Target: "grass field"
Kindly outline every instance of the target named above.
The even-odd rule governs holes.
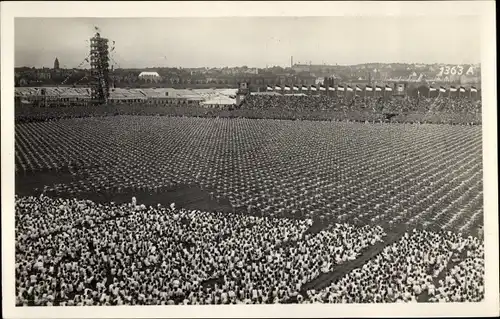
[[[85,198],[92,194],[114,199],[120,194],[127,200],[135,193],[145,198],[154,193],[154,200],[159,202],[179,199],[180,203],[195,192],[205,193],[206,201],[224,203],[236,210],[285,216],[312,217],[317,220],[335,220],[359,225],[378,224],[390,229],[402,226],[415,226],[474,234],[483,223],[481,126],[416,125],[406,124],[372,124],[328,122],[135,116],[118,116],[97,118],[69,119],[51,122],[16,124],[16,194],[44,191],[58,195]],[[170,196],[168,190],[190,190],[183,195]],[[217,209],[218,204],[209,204],[210,209]]]

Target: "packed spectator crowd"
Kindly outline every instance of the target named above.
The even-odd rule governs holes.
[[[100,106],[42,107],[34,107],[30,105],[15,106],[15,118],[17,123],[53,120],[64,118],[122,115],[151,115],[205,117],[251,118],[302,120],[312,120],[377,122],[387,120],[387,115],[395,116],[392,121],[401,122],[447,124],[481,124],[482,101],[465,98],[428,98],[424,97],[412,98],[394,97],[390,98],[357,96],[353,99],[340,96],[317,95],[307,96],[249,95],[240,107],[227,107],[219,109],[208,109],[202,106],[181,104],[177,105],[163,105],[140,103]]]
[[[324,110],[328,109],[341,110],[366,110],[401,113],[411,111],[428,111],[445,112],[468,113],[481,113],[481,101],[467,98],[450,98],[444,97],[436,98],[416,97],[392,97],[388,98],[380,97],[366,97],[360,96],[352,97],[320,95],[263,95],[250,95],[245,100],[244,106],[248,108],[256,108],[258,109],[278,107],[284,109],[291,109],[295,110],[306,109],[319,109]]]
[[[438,301],[460,300],[473,301],[484,298],[482,279],[484,272],[482,243],[473,237],[465,238],[449,233],[438,234],[422,231],[407,232],[398,242],[387,247],[361,268],[353,271],[324,291],[304,290],[304,285],[320,275],[352,261],[385,239],[386,234],[381,226],[356,227],[346,224],[332,223],[318,232],[308,232],[313,220],[256,216],[240,213],[215,213],[177,209],[175,205],[151,207],[137,204],[134,197],[129,204],[98,204],[87,200],[67,199],[54,199],[41,195],[37,197],[16,197],[16,305],[145,305],[178,304],[239,304],[334,302],[354,302],[409,301],[419,297],[425,291]],[[447,275],[440,281],[443,271]],[[447,267],[451,261],[455,267]]]
[[[398,115],[394,118],[399,122],[446,123],[474,124],[481,123],[481,117],[482,105],[480,100],[474,100],[467,98],[454,98],[398,97],[385,98],[381,97],[371,97],[357,96],[353,98],[346,98],[342,96],[332,96],[322,95],[304,96],[252,95],[244,100],[243,108],[262,110],[274,110],[278,113],[282,110],[293,110],[299,114],[308,114],[312,111],[339,112],[348,115],[347,119],[355,121],[376,121],[386,119],[385,114]]]
[[[34,107],[30,105],[23,105],[15,108],[15,117],[16,123],[42,122],[70,118],[100,117],[105,116],[127,115],[150,116],[154,115],[173,116],[210,117],[210,112],[217,112],[198,106],[190,106],[188,107],[183,104],[175,105],[159,105],[142,103],[140,104],[128,104],[97,106],[82,106],[60,107]],[[217,110],[220,112],[225,110]]]
[[[244,302],[249,303],[284,302],[298,295],[302,284],[310,280],[321,271],[328,271],[333,264],[338,264],[354,258],[370,245],[381,240],[384,234],[380,227],[355,228],[351,226],[338,224],[317,234],[305,234],[311,220],[259,217],[242,214],[209,213],[171,208],[127,205],[101,205],[87,201],[52,199],[42,196],[16,199],[17,238],[16,253],[17,260],[16,271],[19,304],[32,303],[36,305],[59,304],[108,304],[216,303]],[[51,225],[69,225],[63,230],[58,226],[45,228],[45,233],[38,232],[33,225]],[[205,286],[204,282],[221,279],[223,283]],[[110,210],[116,218],[100,217]],[[289,242],[297,242],[297,245],[285,245]],[[60,219],[51,214],[64,215]]]
[[[400,240],[388,246],[379,254],[359,268],[355,269],[322,291],[308,291],[309,298],[314,301],[329,303],[353,302],[357,303],[404,302],[429,301],[450,302],[481,301],[484,297],[484,247],[478,239],[471,237],[465,238],[450,232],[433,233],[425,230],[414,230],[405,234]]]

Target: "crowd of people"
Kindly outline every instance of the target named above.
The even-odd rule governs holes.
[[[323,119],[325,112],[332,119],[381,121],[385,114],[394,113],[400,119],[416,121],[434,116],[438,122],[456,117],[457,122],[481,116],[481,102],[445,99],[356,99],[351,101],[323,96],[307,97],[285,97],[251,96],[239,110],[207,110],[191,107],[187,118],[125,117],[16,125],[16,168],[25,171],[70,169],[71,181],[51,184],[46,190],[70,194],[71,200],[44,196],[16,197],[16,305],[113,305],[323,303],[432,301],[481,301],[484,297],[484,248],[480,238],[460,236],[457,231],[470,235],[482,222],[482,171],[480,127],[401,125],[368,125],[347,123],[274,121],[239,119],[197,119],[191,117],[236,117]],[[163,206],[147,207],[135,202],[101,204],[73,198],[84,191],[105,192],[127,188],[152,191],[178,185],[198,185],[216,199],[227,198],[232,207],[244,209],[231,213],[196,211]],[[376,251],[374,256],[323,289],[310,288],[311,282],[330,271],[340,272],[370,251]],[[378,253],[375,247],[384,246],[387,232],[406,232]],[[132,114],[146,115],[159,109],[157,105],[146,109],[136,105]],[[167,106],[165,114],[186,115],[181,107]],[[317,220],[326,226],[317,232],[309,231]],[[110,115],[105,112],[96,109],[96,114]]]
[[[280,112],[292,111],[296,113],[295,118],[310,119],[314,111],[321,111],[324,120],[344,120],[376,122],[386,120],[388,115],[393,116],[392,121],[403,122],[408,122],[458,124],[481,124],[482,101],[465,98],[452,98],[442,97],[438,98],[416,97],[392,97],[388,98],[359,96],[353,97],[318,95],[307,96],[303,95],[290,95],[286,96],[276,95],[252,95],[246,98],[242,107],[248,109],[273,111],[277,118],[281,118]]]
[[[319,95],[270,95],[262,94],[260,95],[250,95],[244,101],[244,106],[250,108],[264,109],[267,108],[277,108],[298,110],[305,109],[319,109],[324,110],[328,109],[345,110],[370,110],[376,112],[391,112],[400,113],[412,111],[421,111],[425,112],[429,111],[444,112],[469,113],[481,113],[481,100],[475,100],[468,98],[453,98],[441,97],[437,98],[417,97],[369,97],[359,96],[351,97],[337,96],[335,95],[331,96],[323,94]]]
[[[244,214],[199,212],[169,207],[146,207],[134,204],[98,204],[85,200],[53,199],[42,195],[38,197],[16,197],[16,292],[18,305],[57,305],[178,304],[278,303],[300,301],[301,286],[321,273],[330,271],[333,266],[355,259],[368,247],[382,241],[385,234],[380,226],[353,227],[346,224],[334,224],[318,233],[306,233],[312,220],[260,217]]]
[[[212,196],[212,200],[227,200],[230,207],[236,210],[254,210],[285,217],[300,217],[331,218],[357,225],[392,222],[394,227],[403,222],[418,225],[431,221],[432,225],[455,231],[461,228],[464,233],[473,231],[481,221],[482,183],[482,151],[480,127],[421,125],[372,125],[305,121],[300,123],[272,120],[133,117],[95,119],[24,124],[16,127],[16,168],[25,171],[48,169],[56,170],[71,167],[73,176],[64,172],[62,178],[43,186],[48,193],[72,197],[88,193],[129,193],[149,192],[158,194],[181,185],[199,187]]]
[[[64,119],[111,116],[124,115],[149,116],[179,116],[202,117],[215,117],[217,113],[230,112],[227,110],[209,110],[200,106],[187,106],[183,104],[161,105],[142,103],[134,103],[132,104],[116,104],[92,106],[93,105],[83,106],[49,107],[35,107],[31,105],[26,105],[16,106],[15,111],[15,119],[16,123],[22,123],[43,122]]]
[[[466,238],[449,232],[434,233],[423,230],[414,230],[404,234],[400,240],[386,247],[361,267],[353,270],[323,290],[303,290],[304,285],[320,275],[359,258],[369,247],[384,242],[386,234],[381,226],[356,227],[346,224],[333,223],[318,232],[308,232],[313,220],[279,218],[244,214],[195,211],[162,206],[152,207],[137,204],[134,197],[129,204],[97,204],[87,200],[49,198],[42,195],[38,197],[16,197],[16,302],[18,306],[82,305],[245,304],[340,302],[478,301],[484,298],[484,258],[483,243],[475,237]]]
[[[390,97],[390,98],[357,96],[353,98],[341,96],[330,96],[322,94],[318,95],[283,96],[279,95],[248,95],[242,105],[234,107],[217,109],[208,109],[202,106],[178,104],[168,105],[160,105],[144,103],[137,103],[118,105],[96,106],[46,107],[36,107],[29,105],[15,106],[15,118],[17,123],[44,121],[71,118],[120,115],[146,115],[208,117],[247,118],[337,121],[381,122],[388,119],[387,115],[392,115],[392,121],[418,123],[473,124],[481,124],[482,101],[465,98],[450,98],[446,97],[434,98],[421,97],[415,98]]]
[[[382,252],[359,268],[353,270],[321,291],[308,291],[308,295],[314,302],[335,303],[374,303],[427,301],[432,302],[476,302],[484,299],[484,244],[475,237],[470,236],[466,238],[450,232],[442,232],[436,233],[415,229],[407,233],[398,241],[384,248]]]

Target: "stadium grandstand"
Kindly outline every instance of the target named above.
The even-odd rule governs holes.
[[[237,89],[171,89],[173,88],[160,89],[146,88],[142,89],[110,88],[109,104],[129,104],[133,103],[166,104],[213,105],[234,106],[236,102],[235,97]],[[67,106],[86,105],[91,99],[89,88],[51,87],[20,87],[15,89],[15,97],[21,103],[36,106],[43,106],[42,101],[48,105],[55,106]]]

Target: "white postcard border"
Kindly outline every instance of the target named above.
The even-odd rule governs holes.
[[[357,2],[233,2],[1,2],[1,136],[2,150],[1,154],[2,216],[2,281],[3,317],[11,318],[90,318],[207,317],[361,317],[393,317],[410,316],[415,317],[438,316],[486,316],[499,314],[498,217],[498,191],[497,182],[498,174],[496,112],[496,59],[495,6],[493,1],[469,1]],[[14,123],[13,101],[14,83],[14,17],[175,17],[268,16],[390,16],[439,16],[480,15],[482,24],[481,49],[483,116],[483,127],[485,255],[486,270],[485,287],[486,295],[483,303],[418,304],[340,304],[230,306],[129,306],[99,307],[15,307],[14,296]]]

